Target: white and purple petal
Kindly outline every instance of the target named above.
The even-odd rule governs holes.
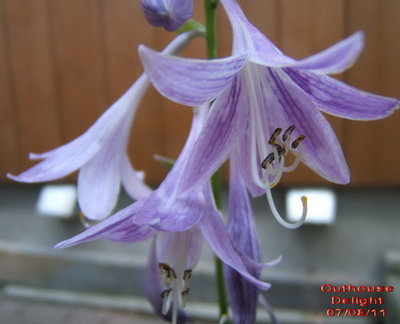
[[[242,253],[257,261],[261,259],[259,243],[255,227],[253,214],[248,194],[243,180],[240,175],[238,162],[234,153],[230,160],[229,208],[229,213],[227,229],[230,236]],[[257,303],[259,295],[259,289],[243,277],[234,269],[225,265],[224,270],[226,286],[232,312],[232,319],[235,324],[243,323],[244,324],[251,324],[255,322],[257,309]],[[255,277],[259,279],[261,270],[256,268],[249,269],[249,272]]]
[[[183,263],[184,270],[189,269],[194,269],[200,258],[203,239],[200,230],[198,226],[194,226],[186,231],[176,232],[158,232],[156,240],[156,245],[157,259],[159,263],[165,263],[175,269],[183,266],[179,263]]]
[[[233,55],[247,54],[249,59],[251,61],[269,66],[279,67],[288,65],[297,61],[285,55],[264,35],[253,25],[248,20],[245,16],[237,1],[231,0],[221,0],[221,2],[224,7],[232,26],[233,34]]]
[[[89,228],[85,231],[71,238],[61,242],[56,245],[55,248],[60,249],[69,247],[86,242],[92,241],[101,238],[105,238],[109,240],[123,242],[138,242],[146,239],[154,235],[156,232],[152,227],[147,225],[141,226],[134,224],[132,217],[140,208],[143,201],[138,201],[120,211],[99,223]]]
[[[159,267],[159,261],[157,257],[156,249],[156,245],[155,241],[153,241],[148,261],[147,268],[145,274],[145,280],[146,284],[145,287],[146,295],[150,303],[158,316],[168,321],[172,322],[172,307],[165,316],[163,313],[163,300],[161,294],[164,289],[163,285],[162,285]],[[177,316],[177,324],[186,324],[191,322],[185,312],[179,308]]]
[[[305,135],[305,139],[302,143],[302,161],[309,167],[321,176],[332,182],[343,184],[349,183],[349,170],[339,143],[331,127],[325,118],[319,111],[319,107],[312,98],[308,95],[294,82],[289,77],[283,70],[266,68],[265,73],[266,78],[264,86],[270,88],[265,95],[265,100],[270,109],[266,112],[271,120],[275,127],[281,127],[285,129],[291,125],[295,125],[296,129],[294,133],[294,136]]]
[[[193,146],[193,150],[189,157],[185,166],[186,172],[182,175],[180,188],[183,192],[188,189],[205,183],[227,158],[245,130],[244,126],[248,117],[248,110],[245,89],[240,77],[238,76],[232,80],[230,85],[221,94],[212,105],[204,125],[202,131]]]
[[[237,56],[220,59],[210,60],[190,59],[162,54],[142,46],[139,47],[139,52],[144,68],[146,74],[151,80],[156,89],[163,95],[168,98],[179,103],[190,106],[199,106],[210,102],[217,97],[224,88],[229,84],[231,80],[240,70],[245,62],[245,57],[241,56]]]
[[[317,75],[312,73],[291,68],[284,68],[286,74],[308,95],[312,97],[320,110],[329,114],[348,119],[363,120],[373,120],[386,117],[393,113],[395,109],[399,108],[400,102],[396,99],[380,96],[368,93],[357,89],[327,76]]]
[[[352,66],[359,56],[364,47],[364,36],[363,32],[357,32],[352,35],[342,40],[321,52],[308,57],[289,66],[291,67],[308,70],[320,74],[331,74],[340,73]]]
[[[144,183],[144,172],[134,170],[128,157],[125,152],[121,160],[121,181],[123,186],[125,190],[128,194],[130,196],[135,200],[139,200],[148,196],[153,190]]]
[[[205,214],[201,219],[199,223],[201,231],[204,237],[213,251],[226,265],[231,267],[243,276],[247,280],[262,290],[266,290],[270,288],[270,284],[262,281],[251,273],[249,271],[245,264],[241,255],[237,250],[228,232],[220,214],[217,210],[215,206],[210,187],[208,186],[204,189],[207,203]]]

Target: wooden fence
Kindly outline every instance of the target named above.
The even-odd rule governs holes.
[[[107,107],[123,93],[142,71],[137,52],[137,44],[145,44],[156,49],[162,49],[174,35],[148,25],[142,15],[138,0],[0,0],[0,169],[3,182],[5,172],[18,173],[34,163],[27,158],[28,152],[41,152],[51,149],[76,137],[88,128]],[[250,20],[257,26],[287,54],[296,58],[305,57],[326,47],[360,29],[366,31],[366,48],[356,65],[339,78],[361,89],[393,97],[400,97],[399,76],[400,68],[400,0],[242,0],[241,4]],[[343,146],[352,173],[352,186],[400,186],[400,144],[400,112],[387,119],[367,123],[330,118]],[[152,90],[146,96],[137,116],[129,148],[134,165],[139,169],[146,169],[148,182],[159,182],[166,172],[153,158],[154,153],[175,158],[185,139],[190,123],[191,114],[190,109],[171,103]],[[289,184],[326,184],[302,166],[283,180]],[[230,27],[221,9],[219,15],[220,55],[229,55],[231,41]],[[204,57],[204,45],[201,40],[196,40],[183,55]],[[202,20],[202,1],[194,0],[197,19]]]

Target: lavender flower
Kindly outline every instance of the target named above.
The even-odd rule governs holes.
[[[193,0],[141,0],[141,6],[147,20],[151,25],[156,26],[160,26],[164,27],[168,31],[174,31],[180,27],[192,16],[193,6]]]
[[[131,126],[138,106],[150,83],[146,76],[142,75],[128,90],[125,94],[121,97],[82,135],[70,142],[53,150],[40,154],[30,154],[30,159],[45,159],[36,165],[17,176],[7,175],[13,180],[32,183],[59,179],[79,169],[78,186],[78,198],[80,207],[84,215],[90,219],[97,220],[103,219],[111,213],[116,203],[121,182],[127,193],[134,199],[140,199],[150,194],[150,188],[142,182],[144,176],[144,172],[138,172],[133,169],[126,152]],[[179,36],[165,49],[165,53],[172,53],[180,50],[198,32],[189,32]]]
[[[155,52],[142,46],[139,50],[146,73],[154,85],[164,96],[185,105],[198,105],[215,100],[201,134],[194,145],[193,152],[188,161],[188,166],[193,172],[186,174],[182,180],[182,191],[204,183],[229,156],[238,144],[240,171],[246,186],[254,197],[266,192],[273,214],[282,225],[291,228],[300,226],[306,215],[306,199],[303,198],[304,213],[298,223],[291,224],[282,219],[275,207],[270,190],[279,182],[283,173],[293,171],[301,161],[328,181],[344,184],[349,182],[349,171],[339,143],[332,129],[320,111],[348,119],[369,120],[383,118],[391,114],[399,105],[398,100],[374,95],[355,89],[325,75],[342,72],[354,62],[363,47],[363,34],[358,32],[324,51],[299,61],[286,56],[247,20],[237,2],[233,0],[221,0],[230,20],[233,31],[233,52],[231,57],[209,61],[175,57]],[[286,156],[291,151],[296,158],[292,165],[285,165]]]
[[[267,264],[261,264],[249,258],[240,252],[230,237],[220,215],[215,206],[210,186],[207,182],[200,187],[196,187],[183,193],[180,187],[185,173],[192,171],[186,167],[187,162],[193,152],[193,145],[201,133],[208,108],[204,106],[196,111],[191,130],[186,143],[174,166],[159,188],[146,197],[136,202],[82,233],[57,245],[56,248],[64,248],[103,237],[110,240],[122,242],[135,242],[156,236],[155,252],[151,254],[148,275],[154,274],[154,264],[158,264],[162,275],[162,283],[154,281],[152,285],[148,285],[149,290],[147,294],[157,310],[167,317],[171,316],[174,324],[178,319],[178,310],[180,306],[184,306],[184,300],[189,291],[189,281],[192,269],[197,264],[202,242],[205,239],[214,252],[222,261],[260,289],[268,289],[270,285],[261,281],[248,270],[274,265],[277,261]],[[156,297],[162,295],[162,302]],[[172,314],[168,315],[172,305]]]

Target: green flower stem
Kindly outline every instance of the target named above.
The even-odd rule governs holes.
[[[206,33],[207,53],[209,59],[213,59],[217,58],[217,47],[216,10],[218,4],[218,0],[204,0],[205,20]],[[229,306],[226,291],[222,262],[219,258],[215,257],[215,263],[216,279],[220,318],[228,315],[228,310]],[[217,209],[222,210],[221,187],[221,170],[218,170],[211,179],[212,189]]]
[[[217,56],[217,43],[216,20],[216,9],[218,4],[218,0],[204,0],[205,22],[206,31],[207,53],[209,59],[215,59]]]

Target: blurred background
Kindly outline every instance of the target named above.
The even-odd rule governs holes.
[[[34,164],[28,158],[28,152],[43,152],[69,141],[81,134],[143,73],[137,53],[138,43],[160,50],[173,38],[172,34],[148,25],[142,14],[138,0],[0,0],[0,257],[0,281],[6,296],[43,296],[44,300],[54,300],[59,291],[79,294],[71,299],[82,300],[88,292],[100,296],[111,293],[115,296],[142,296],[142,276],[146,254],[141,247],[127,247],[105,242],[98,242],[66,251],[51,251],[51,245],[81,231],[82,227],[76,217],[69,221],[40,217],[34,210],[41,185],[17,185],[4,177],[7,172],[17,174]],[[315,315],[325,310],[329,301],[318,289],[321,282],[380,283],[398,279],[400,242],[398,237],[400,201],[400,153],[398,141],[400,134],[400,114],[396,113],[388,119],[370,122],[350,121],[329,117],[344,150],[351,172],[351,183],[344,187],[333,186],[304,167],[284,176],[282,183],[276,193],[278,205],[283,208],[286,191],[293,187],[330,187],[337,195],[337,222],[329,226],[307,226],[295,232],[282,229],[271,219],[266,201],[256,200],[255,207],[267,260],[283,253],[285,260],[265,275],[278,288],[269,292],[271,304],[287,311],[299,311],[305,323],[324,323],[328,318]],[[240,2],[249,19],[289,56],[301,58],[322,50],[358,30],[365,30],[366,46],[355,66],[337,78],[363,90],[390,97],[400,97],[399,77],[400,69],[400,0],[249,0]],[[157,154],[176,159],[183,144],[190,126],[191,110],[163,99],[153,88],[147,94],[139,109],[129,146],[130,155],[136,169],[145,170],[147,182],[155,186],[166,176],[166,170],[152,157]],[[219,9],[219,56],[229,55],[231,42],[230,27],[223,12]],[[204,41],[198,38],[182,55],[193,57],[205,57]],[[205,266],[200,268],[198,277],[209,281],[211,253],[205,251]],[[193,301],[214,301],[214,292],[203,288]],[[195,0],[195,18],[202,21],[202,1]],[[399,300],[398,293],[388,297],[395,305]],[[62,182],[74,182],[73,174]],[[121,206],[130,202],[122,195]],[[287,322],[298,322],[288,315]],[[372,319],[356,319],[363,323]]]

